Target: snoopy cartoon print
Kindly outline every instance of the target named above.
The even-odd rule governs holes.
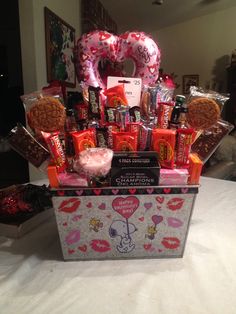
[[[111,238],[119,237],[120,238],[120,242],[117,246],[117,250],[121,253],[128,253],[132,251],[135,247],[135,244],[134,244],[130,235],[134,233],[137,229],[134,224],[120,220],[116,220],[114,221],[113,221],[109,229],[109,234]]]

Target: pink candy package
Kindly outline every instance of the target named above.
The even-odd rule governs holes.
[[[186,185],[188,180],[189,174],[187,169],[160,169],[160,172],[159,185]]]

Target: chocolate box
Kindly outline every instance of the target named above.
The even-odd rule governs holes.
[[[198,192],[198,186],[189,186],[167,187],[154,186],[150,187],[129,187],[89,188],[52,190],[53,202],[64,260],[92,260],[115,259],[148,258],[160,258],[181,257],[183,256],[190,220],[196,195]]]

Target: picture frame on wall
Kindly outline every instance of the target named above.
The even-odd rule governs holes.
[[[190,90],[190,86],[199,86],[199,75],[195,74],[191,74],[193,75],[183,75],[183,80],[182,84],[183,90],[183,94],[189,94]]]
[[[47,74],[47,79],[48,83],[56,80],[64,82],[65,86],[70,87],[75,87],[76,83],[76,77],[74,61],[75,35],[75,29],[54,13],[46,7],[44,8],[45,28],[46,52]]]

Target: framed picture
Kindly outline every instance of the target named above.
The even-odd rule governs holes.
[[[75,87],[76,79],[74,61],[75,34],[75,29],[47,8],[44,8],[45,22],[46,51],[47,71],[47,80],[49,83],[54,80],[63,81],[67,87]]]
[[[195,75],[196,74],[192,75],[183,75],[183,94],[189,94],[190,90],[190,86],[198,86],[199,84],[199,75]]]

